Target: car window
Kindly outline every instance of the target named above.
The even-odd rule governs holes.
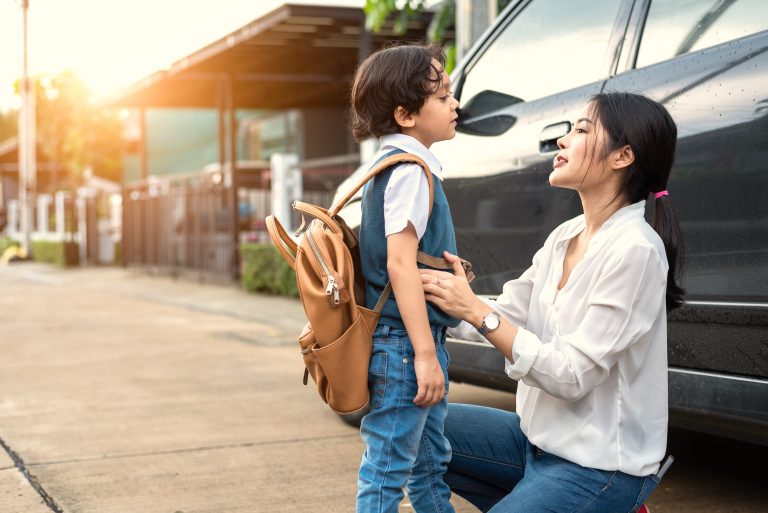
[[[652,0],[647,17],[639,49],[636,67],[642,67],[690,52],[702,49],[768,29],[768,3],[764,0]]]
[[[594,0],[587,2],[565,2],[561,0],[534,0],[516,15],[478,61],[469,70],[461,89],[461,101],[465,104],[482,91],[489,90],[505,94],[523,101],[529,101],[605,78],[609,69],[606,62],[607,46],[621,2],[614,0]]]

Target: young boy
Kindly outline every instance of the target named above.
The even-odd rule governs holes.
[[[352,131],[356,141],[380,137],[381,149],[374,162],[399,151],[415,154],[427,163],[434,177],[434,201],[430,216],[428,181],[421,167],[410,162],[396,165],[382,172],[365,186],[363,192],[360,243],[363,273],[367,282],[366,306],[372,309],[389,280],[393,288],[374,334],[369,376],[372,409],[361,421],[361,435],[366,447],[359,471],[357,513],[396,513],[406,485],[411,503],[418,513],[454,511],[449,502],[450,490],[442,479],[452,451],[443,431],[447,411],[448,357],[444,344],[446,327],[457,326],[457,321],[426,302],[417,265],[417,250],[441,258],[444,250],[455,252],[456,244],[450,212],[441,184],[441,165],[429,150],[433,143],[454,138],[458,103],[451,95],[444,54],[437,47],[409,45],[388,48],[371,55],[357,68],[351,92]]]

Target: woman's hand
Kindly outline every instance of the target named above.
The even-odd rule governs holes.
[[[470,287],[460,260],[457,256],[444,251],[444,259],[453,266],[453,274],[441,271],[421,269],[420,272],[426,300],[432,303],[450,316],[469,322],[477,327],[482,323],[482,317],[491,309],[476,296]]]

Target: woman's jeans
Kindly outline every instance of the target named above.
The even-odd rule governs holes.
[[[658,483],[658,476],[636,477],[617,471],[605,471],[583,467],[537,448],[531,444],[521,430],[519,416],[515,413],[491,408],[461,404],[450,404],[444,430],[454,452],[445,479],[453,492],[462,496],[484,512],[505,513],[629,513],[640,507]]]
[[[371,394],[371,411],[363,418],[360,431],[365,447],[359,472],[357,503],[357,513],[396,513],[406,485],[411,503],[417,513],[454,513],[449,501],[450,490],[443,480],[452,451],[443,431],[447,412],[448,362],[449,358],[445,346],[445,328],[432,326],[438,360],[445,376],[446,397],[439,403],[427,408],[417,406],[413,402],[418,390],[414,368],[414,351],[406,330],[379,325],[374,332],[373,349],[369,373],[369,386]]]

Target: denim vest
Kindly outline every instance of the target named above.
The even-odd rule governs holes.
[[[400,164],[396,164],[381,172],[364,186],[362,197],[362,217],[360,229],[360,250],[363,274],[366,281],[366,308],[373,309],[389,279],[387,268],[387,246],[385,234],[384,211],[384,194],[393,171]],[[444,250],[457,254],[455,237],[452,220],[447,200],[440,180],[434,179],[434,202],[425,232],[419,243],[419,249],[430,255],[442,258]],[[394,291],[384,305],[379,323],[399,328],[405,328],[397,306]],[[458,325],[460,320],[452,318],[430,303],[426,305],[430,324],[451,327]],[[404,151],[396,149],[382,156],[374,165],[385,158]],[[419,268],[429,268],[424,265],[418,264]]]

